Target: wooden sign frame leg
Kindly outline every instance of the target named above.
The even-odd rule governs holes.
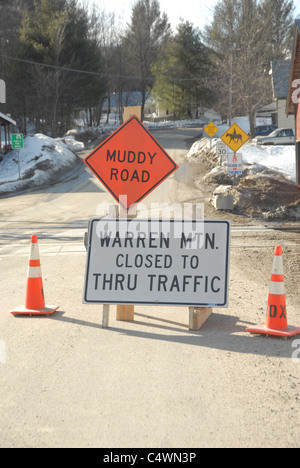
[[[119,321],[134,321],[134,305],[117,305],[116,320]],[[137,212],[135,211],[131,214],[128,215],[126,211],[116,205],[111,205],[107,214],[107,212],[103,215],[108,216],[126,218],[126,217],[133,218],[137,217]],[[107,329],[109,322],[110,304],[103,304],[102,321],[102,327]]]
[[[207,320],[213,312],[213,308],[206,307],[202,308],[191,306],[193,307],[189,307],[189,330],[198,331]],[[204,220],[204,209],[202,205],[193,207],[194,210],[192,218],[196,220]]]
[[[102,323],[102,327],[105,328],[107,328],[109,323],[109,319],[110,305],[108,304],[104,304],[103,307]]]
[[[105,304],[103,305],[102,314],[102,326],[103,328],[107,328],[109,323],[110,305],[111,304]],[[103,214],[104,218],[105,216],[112,217],[117,217],[119,212],[119,207],[114,205],[109,205],[109,210],[104,213]]]
[[[213,312],[213,309],[207,307],[205,308],[189,307],[189,330],[193,330],[195,331],[200,329]]]
[[[117,305],[116,320],[119,321],[134,321],[134,305],[129,305],[125,304],[127,305]],[[136,209],[129,214],[120,206],[119,209],[119,217],[122,218],[128,218],[133,219],[137,217],[137,211]]]

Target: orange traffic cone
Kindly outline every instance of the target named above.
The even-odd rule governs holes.
[[[29,265],[27,279],[27,286],[25,302],[25,306],[19,306],[10,312],[14,315],[20,314],[25,315],[48,315],[53,313],[57,310],[59,306],[46,306],[44,298],[43,286],[39,253],[37,236],[33,235],[31,238],[30,250]]]
[[[281,246],[277,246],[275,249],[268,301],[268,306],[265,323],[263,324],[247,328],[246,331],[254,333],[278,336],[289,337],[300,334],[300,328],[296,327],[288,326],[287,318],[284,278],[282,255],[282,250]]]

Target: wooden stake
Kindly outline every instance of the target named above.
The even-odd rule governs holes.
[[[116,318],[117,321],[134,321],[134,305],[117,305],[117,309]]]
[[[134,321],[134,305],[129,305],[125,304],[127,305],[117,305],[117,309],[116,318],[117,321]],[[134,209],[128,213],[120,205],[120,210],[119,214],[120,218],[128,218],[132,219],[137,217],[137,211],[138,210]]]
[[[108,327],[109,319],[110,305],[106,304],[104,306],[103,304],[103,309],[102,324],[103,328],[107,328]]]
[[[213,310],[212,308],[201,308],[189,307],[189,329],[192,330],[199,330],[209,317],[212,314]]]

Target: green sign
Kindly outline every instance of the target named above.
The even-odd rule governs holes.
[[[12,149],[22,149],[24,146],[23,138],[23,134],[13,134],[11,135],[12,143]]]

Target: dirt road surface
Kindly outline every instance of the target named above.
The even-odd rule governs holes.
[[[135,322],[116,321],[115,307],[111,308],[109,328],[102,328],[102,305],[82,305],[86,253],[82,240],[89,218],[96,215],[102,202],[111,202],[111,197],[88,171],[82,168],[76,179],[43,191],[0,200],[0,272],[1,294],[0,337],[0,447],[89,447],[120,448],[283,447],[300,447],[300,337],[286,340],[251,335],[245,331],[247,326],[264,322],[275,245],[283,245],[288,324],[300,326],[299,268],[300,252],[299,232],[275,230],[257,221],[228,213],[215,211],[209,202],[210,187],[197,187],[195,182],[202,167],[186,164],[187,138],[196,138],[199,128],[156,132],[155,136],[180,166],[180,170],[149,196],[145,203],[168,202],[205,203],[205,219],[232,219],[229,308],[216,310],[199,331],[189,331],[188,326],[188,310],[180,307],[135,307]],[[48,317],[14,317],[8,312],[17,305],[24,303],[30,234],[38,234],[46,303],[60,305],[58,312]]]

